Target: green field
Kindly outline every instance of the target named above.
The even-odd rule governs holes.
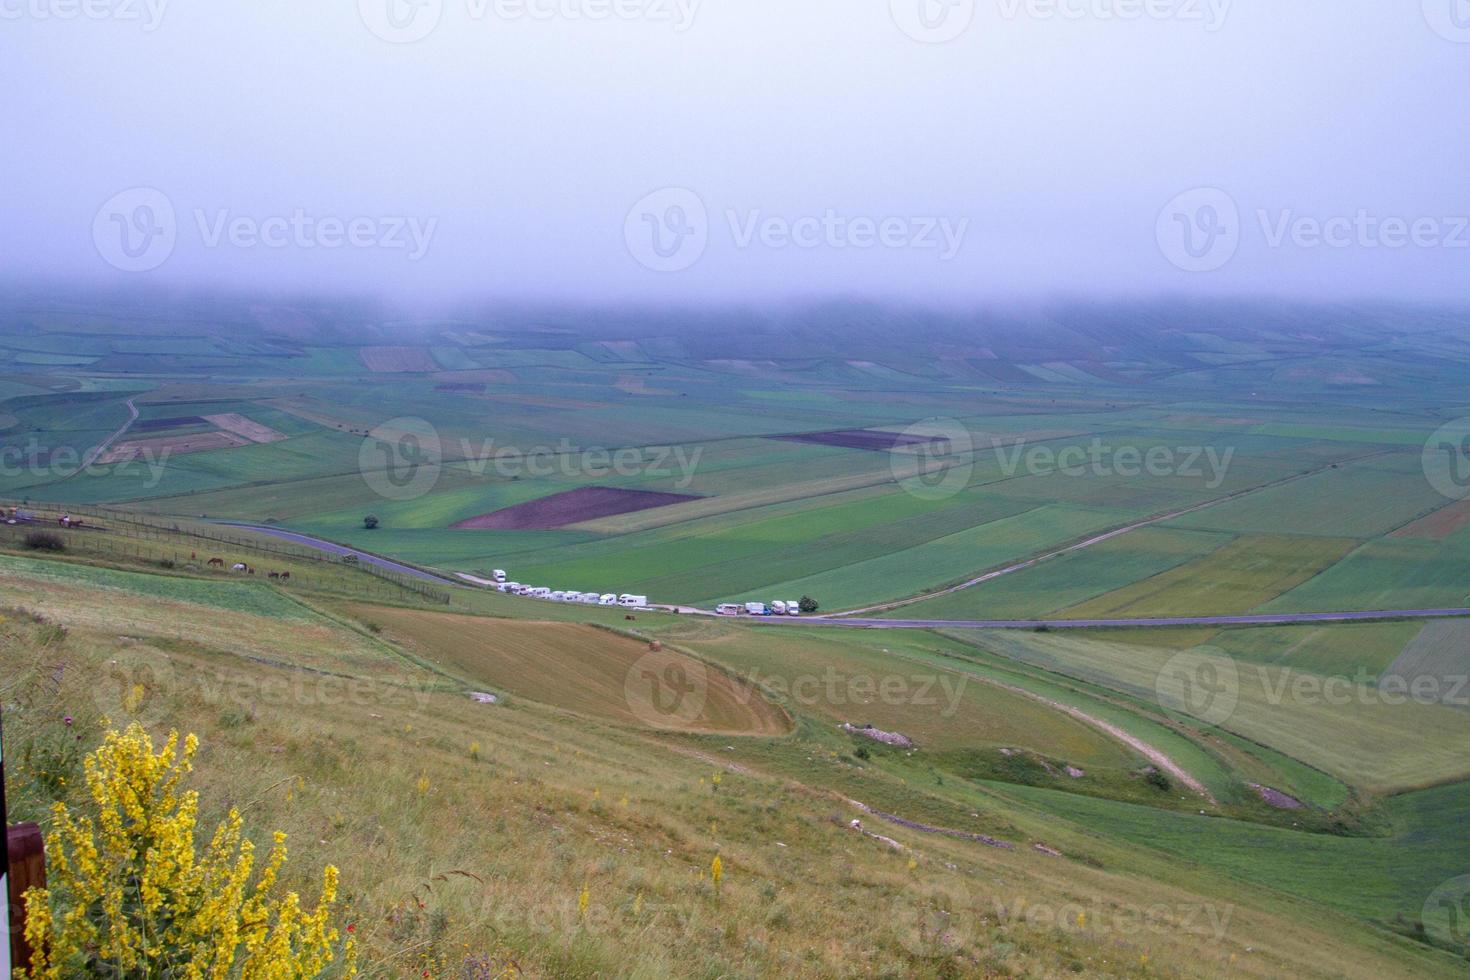
[[[63,625],[69,664],[108,680],[81,704],[108,717],[130,710],[133,677],[147,678],[145,720],[202,727],[248,798],[346,862],[369,905],[383,880],[462,869],[495,884],[447,903],[442,931],[405,940],[364,917],[381,976],[401,946],[475,943],[492,929],[540,975],[641,975],[620,948],[655,942],[665,958],[642,975],[1466,975],[1466,960],[1426,901],[1470,862],[1455,822],[1470,787],[1467,630],[1460,620],[1176,628],[941,630],[945,620],[1138,618],[1470,605],[1470,535],[1421,449],[1440,426],[1469,412],[1470,351],[1453,320],[1409,310],[1390,345],[1376,316],[1251,309],[1230,322],[1150,308],[1159,329],[1078,310],[984,326],[938,312],[895,323],[810,315],[772,326],[553,312],[395,322],[324,302],[309,309],[220,300],[206,319],[197,311],[18,298],[0,305],[0,499],[21,514],[0,529],[0,626],[24,654],[0,664],[15,684],[49,670],[48,625]],[[645,594],[658,605],[811,598],[827,613],[879,606],[870,616],[938,621],[933,630],[866,630],[537,602],[468,586],[396,578],[221,522],[268,523],[443,572],[491,573],[554,589]],[[1018,927],[995,904],[1019,897],[1058,908],[1068,900],[1230,906],[1240,921],[1210,945],[1180,926],[1146,939]],[[77,469],[102,446],[213,429],[224,414],[243,415],[284,439]],[[587,883],[605,918],[579,939],[537,937],[484,911],[557,907]],[[953,907],[965,956],[914,954],[914,909]],[[686,494],[684,502],[616,513],[565,505],[568,491],[594,488]],[[287,704],[263,692],[288,684],[370,681],[364,702]],[[702,677],[705,712],[659,726],[647,709],[689,689]],[[740,869],[727,906],[701,876],[717,850]],[[451,525],[511,508],[538,516],[486,530]],[[370,347],[415,349],[410,372],[374,362]],[[22,775],[21,807],[44,813],[41,785]],[[305,773],[300,800],[276,799],[269,787]],[[39,529],[62,535],[60,553],[27,540]],[[641,901],[677,911],[657,921],[632,913]],[[1182,663],[1185,685],[1205,700],[1170,699]],[[1394,686],[1417,682],[1434,690],[1396,700]],[[813,954],[831,934],[862,939]],[[92,526],[61,530],[69,510]]]

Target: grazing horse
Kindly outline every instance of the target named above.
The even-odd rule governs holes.
[[[268,579],[280,579],[280,572],[272,571],[268,573]]]
[[[291,576],[289,571],[285,571],[280,573],[280,579],[284,581],[289,580]]]
[[[238,572],[246,571],[248,567],[246,564],[237,562],[232,566],[231,570]]]
[[[217,557],[213,557],[208,560],[207,564],[212,567],[224,567],[224,561]]]

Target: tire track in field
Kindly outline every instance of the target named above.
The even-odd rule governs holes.
[[[135,396],[126,399],[125,403],[130,413],[130,417],[123,425],[100,444],[92,449],[85,458],[76,472],[85,471],[131,428],[132,424],[139,418],[140,413],[134,402]]]

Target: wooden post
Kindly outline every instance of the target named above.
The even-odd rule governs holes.
[[[7,848],[9,865],[8,888],[8,925],[10,932],[9,952],[13,965],[30,968],[32,950],[25,937],[25,892],[34,887],[43,889],[46,885],[44,843],[40,828],[34,822],[7,827]]]
[[[44,843],[39,827],[34,822],[10,827],[4,792],[3,737],[0,737],[0,821],[6,828],[6,846],[0,849],[0,891],[7,899],[6,928],[6,942],[0,944],[0,977],[11,977],[14,967],[30,967],[31,950],[24,937],[25,919],[24,894],[30,887],[45,887]]]

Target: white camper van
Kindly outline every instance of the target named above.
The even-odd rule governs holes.
[[[623,594],[619,596],[618,602],[620,606],[641,608],[647,606],[648,602],[648,598],[644,596],[629,594]]]
[[[618,595],[609,593],[607,594],[602,594],[599,599],[599,604],[605,606],[613,606],[618,604]]]
[[[787,605],[784,601],[776,600],[771,605],[771,614],[779,616],[787,614]]]
[[[796,616],[800,614],[799,601],[791,600],[786,602],[786,611],[788,615]]]
[[[507,575],[505,571],[501,569],[495,569],[492,573],[492,578],[498,583],[504,583],[507,579]]]
[[[769,611],[764,603],[760,602],[746,602],[745,609],[748,614],[764,616],[769,614]]]
[[[743,613],[743,606],[737,603],[724,603],[716,606],[716,613],[719,615],[731,616]]]

